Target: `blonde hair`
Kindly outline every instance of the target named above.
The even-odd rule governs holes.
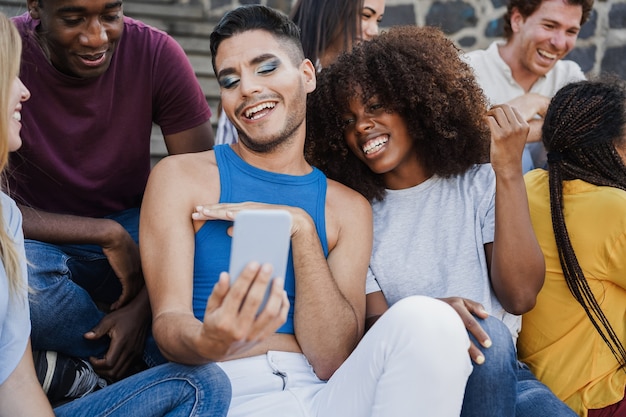
[[[8,126],[10,121],[9,100],[14,80],[19,74],[20,61],[22,45],[20,36],[16,28],[6,15],[0,13],[0,173],[4,172],[8,159],[9,146],[8,142],[9,138]],[[21,262],[20,256],[13,240],[7,233],[4,217],[0,205],[0,258],[4,265],[9,284],[10,294],[18,294],[23,285]]]

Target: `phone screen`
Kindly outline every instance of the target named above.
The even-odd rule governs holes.
[[[285,278],[289,252],[291,228],[291,216],[288,211],[277,209],[264,209],[260,210],[243,210],[235,216],[229,271],[231,283],[234,282],[248,263],[255,261],[261,264],[270,263],[273,268],[272,279],[276,277]],[[263,307],[269,295],[270,287],[269,284],[260,311]]]

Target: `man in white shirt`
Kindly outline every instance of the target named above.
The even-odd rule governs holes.
[[[577,63],[563,59],[574,47],[582,24],[588,20],[594,0],[510,0],[504,18],[504,40],[494,42],[485,50],[476,50],[466,54],[466,60],[473,68],[478,81],[492,105],[506,103],[516,106],[532,126],[523,158],[523,168],[525,172],[545,165],[545,151],[541,142],[541,133],[542,119],[551,98],[562,86],[570,82],[582,80],[586,77]]]

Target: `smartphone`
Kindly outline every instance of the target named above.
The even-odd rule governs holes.
[[[262,303],[259,308],[259,312],[263,309],[269,296],[271,282],[276,277],[285,278],[290,245],[291,225],[291,215],[288,211],[279,209],[263,209],[259,210],[242,210],[235,216],[229,268],[231,284],[236,280],[248,263],[255,261],[261,264],[270,263],[274,269]]]

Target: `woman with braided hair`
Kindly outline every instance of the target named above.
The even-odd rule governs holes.
[[[626,416],[624,392],[626,385],[626,352],[624,345],[626,333],[626,86],[623,81],[606,77],[602,80],[576,82],[563,87],[551,101],[543,124],[542,139],[548,153],[548,170],[531,170],[525,177],[533,226],[545,257],[547,269],[544,285],[538,296],[536,308],[524,315],[518,347],[521,360],[527,363],[537,376],[582,417]]]

